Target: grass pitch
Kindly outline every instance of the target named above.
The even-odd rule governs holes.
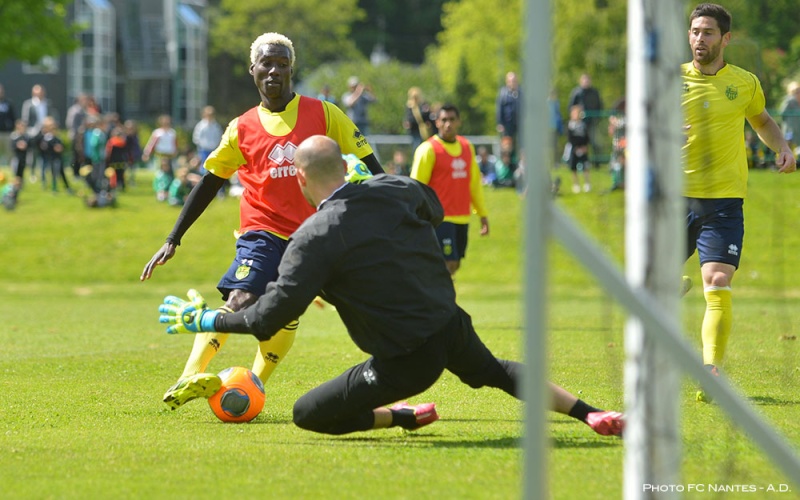
[[[266,409],[250,424],[221,424],[202,400],[171,413],[160,398],[180,374],[193,338],[167,335],[156,319],[162,297],[197,287],[213,306],[220,302],[214,286],[232,258],[238,207],[237,199],[216,200],[186,236],[175,258],[144,284],[137,280],[143,266],[162,244],[179,211],[154,200],[147,172],[138,172],[138,185],[120,195],[117,209],[87,209],[78,197],[43,192],[40,185],[27,185],[16,212],[0,212],[0,345],[0,491],[10,498],[314,498],[419,497],[508,499],[521,497],[522,404],[497,390],[471,390],[449,375],[411,402],[436,401],[442,420],[415,433],[395,429],[333,437],[304,432],[291,424],[291,404],[303,393],[365,358],[351,343],[334,311],[310,308],[303,317],[294,349],[268,383]],[[751,173],[751,196],[745,206],[747,233],[742,265],[734,283],[734,325],[726,367],[732,381],[768,421],[796,447],[800,444],[798,379],[800,372],[794,302],[800,294],[794,252],[800,245],[796,191],[800,177],[757,171]],[[610,409],[622,409],[624,313],[562,248],[553,243],[550,268],[549,341],[550,378],[592,404]],[[456,280],[459,302],[472,316],[482,338],[498,356],[521,360],[522,201],[512,190],[487,190],[492,234],[484,239],[471,232],[468,255]],[[778,498],[797,498],[800,485],[783,476],[716,406],[693,402],[694,382],[686,380],[681,400],[682,485],[790,485]],[[601,437],[571,418],[550,414],[549,488],[554,499],[621,498],[624,448],[621,440]],[[564,194],[558,200],[616,261],[623,262],[623,194]],[[252,364],[257,342],[248,336],[232,336],[209,370]],[[697,346],[704,299],[697,287],[683,300],[685,328]],[[714,498],[756,498],[763,495],[728,492]],[[699,282],[696,259],[689,261],[685,272]],[[707,494],[684,493],[687,498],[707,498]]]

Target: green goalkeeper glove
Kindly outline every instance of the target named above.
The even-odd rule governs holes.
[[[347,172],[345,176],[345,181],[354,184],[358,184],[374,176],[373,175],[364,162],[352,154],[341,155],[347,164]]]
[[[175,296],[167,296],[159,308],[160,315],[159,322],[171,325],[166,330],[168,334],[185,333],[215,332],[214,325],[215,319],[223,311],[215,310],[209,310],[205,300],[197,290],[192,289],[187,292],[188,302]]]

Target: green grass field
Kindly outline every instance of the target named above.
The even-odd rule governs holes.
[[[311,308],[302,318],[295,347],[267,385],[266,409],[250,424],[221,424],[202,400],[171,413],[160,398],[181,372],[193,338],[167,335],[156,319],[162,297],[197,287],[214,307],[220,303],[214,285],[232,259],[239,201],[230,198],[214,202],[187,235],[175,258],[144,284],[137,280],[143,266],[162,244],[179,210],[154,201],[147,172],[138,172],[139,185],[120,196],[117,209],[87,209],[78,197],[43,192],[40,185],[27,185],[16,212],[0,212],[0,451],[0,497],[9,498],[450,498],[505,499],[521,497],[522,404],[497,390],[472,390],[449,375],[411,402],[436,401],[442,420],[413,434],[396,429],[334,437],[302,431],[291,424],[291,407],[297,397],[366,357],[348,339],[335,312]],[[800,367],[794,307],[800,288],[794,251],[800,247],[800,203],[795,195],[800,178],[756,170],[751,176],[751,196],[746,206],[747,234],[742,267],[735,280],[735,320],[726,367],[733,383],[796,449],[800,443]],[[549,378],[591,403],[609,409],[623,408],[624,313],[559,245],[551,244]],[[460,304],[472,314],[478,332],[498,357],[522,358],[522,200],[511,190],[488,190],[492,233],[484,239],[472,232],[469,253],[456,282]],[[695,383],[686,379],[681,397],[682,483],[770,486],[788,483],[793,491],[778,498],[798,498],[800,483],[791,483],[717,406],[693,402]],[[600,437],[573,419],[553,414],[548,417],[551,440],[548,468],[550,495],[557,499],[621,499],[624,449],[620,439]],[[578,219],[613,259],[622,263],[624,195],[564,194],[556,202]],[[252,363],[257,341],[247,336],[234,336],[213,361],[210,370]],[[697,287],[684,300],[684,323],[697,347],[704,301]],[[761,498],[759,494],[688,494],[687,498]],[[692,259],[685,270],[698,283],[697,261]],[[602,188],[606,173],[595,175],[595,185]]]

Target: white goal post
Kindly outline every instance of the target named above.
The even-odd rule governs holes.
[[[549,407],[547,396],[546,329],[547,240],[554,236],[592,273],[600,284],[625,308],[632,319],[626,328],[626,411],[629,417],[626,435],[625,499],[649,498],[643,484],[678,480],[680,463],[677,372],[661,377],[664,361],[692,377],[790,479],[800,485],[800,460],[789,444],[738,395],[723,377],[713,377],[703,368],[701,358],[682,331],[678,310],[678,281],[682,268],[682,248],[667,256],[655,247],[662,242],[668,250],[680,245],[683,229],[674,221],[680,206],[680,180],[665,169],[681,171],[678,153],[681,120],[678,96],[680,47],[685,47],[686,23],[683,0],[629,0],[628,23],[629,46],[627,100],[629,155],[626,173],[626,227],[626,245],[641,246],[641,253],[626,251],[627,278],[605,254],[575,223],[552,203],[548,170],[552,156],[545,139],[548,135],[547,97],[551,81],[551,0],[525,0],[523,22],[523,119],[525,130],[522,143],[529,172],[524,224],[524,350],[525,368],[521,389],[525,403],[524,416],[522,492],[524,499],[548,499],[546,412]],[[666,410],[672,424],[663,417],[653,413]],[[657,403],[647,397],[657,393],[662,400]],[[645,258],[660,258],[655,267]],[[646,196],[654,186],[657,197]],[[666,379],[666,387],[652,387]],[[649,377],[655,368],[660,377]]]

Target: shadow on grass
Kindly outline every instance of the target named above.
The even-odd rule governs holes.
[[[800,404],[800,401],[797,401],[782,399],[775,398],[767,396],[752,396],[748,398],[752,403],[757,405],[764,406],[789,406],[796,405]]]
[[[478,437],[470,438],[453,439],[444,435],[433,433],[419,433],[400,430],[401,434],[390,436],[386,435],[337,437],[336,441],[349,445],[374,447],[379,446],[395,447],[399,445],[404,447],[437,448],[480,448],[503,449],[519,449],[521,444],[518,436],[511,436],[487,439]],[[317,444],[329,446],[331,441],[328,439]]]

